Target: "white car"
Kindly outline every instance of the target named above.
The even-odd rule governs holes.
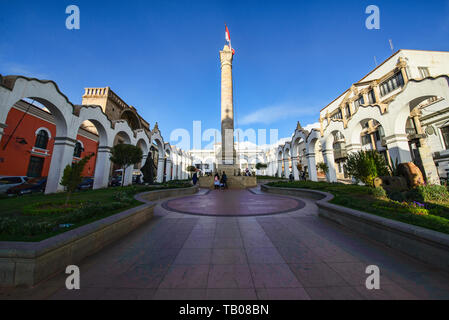
[[[7,190],[11,188],[22,184],[28,181],[29,178],[25,176],[8,176],[4,177],[0,177],[0,194],[6,193]]]

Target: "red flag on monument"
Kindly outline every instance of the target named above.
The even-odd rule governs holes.
[[[233,55],[235,55],[235,51],[232,47],[231,43],[231,39],[229,30],[226,24],[225,25],[225,36],[226,40],[229,44],[229,46],[231,50]]]
[[[231,39],[228,27],[227,26],[226,24],[225,26],[226,30],[225,31],[225,36],[226,40],[229,44],[231,43]]]

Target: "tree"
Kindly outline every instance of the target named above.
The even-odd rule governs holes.
[[[67,194],[65,206],[67,206],[72,193],[78,188],[82,181],[82,173],[86,164],[95,154],[93,153],[90,155],[85,157],[78,162],[71,165],[67,165],[64,170],[62,179],[60,184],[66,188]]]
[[[124,185],[124,181],[126,169],[132,165],[134,165],[138,163],[142,160],[143,154],[142,150],[139,147],[128,144],[118,144],[111,149],[111,155],[110,159],[114,164],[118,166],[123,170],[122,175],[122,186]]]
[[[317,170],[321,171],[326,174],[328,173],[329,169],[328,165],[324,162],[319,162],[321,163],[318,163],[316,167],[317,167]]]
[[[143,167],[140,169],[143,175],[143,179],[145,183],[152,184],[154,183],[155,176],[156,170],[157,169],[153,160],[151,151],[148,155],[147,159]]]
[[[265,169],[269,166],[267,164],[261,163],[257,163],[255,167],[257,170]]]
[[[373,150],[369,151],[361,151],[354,153],[349,154],[346,164],[344,165],[345,171],[357,181],[360,181],[369,186],[374,186],[374,179],[380,176],[388,176],[390,173],[387,165],[382,155],[376,151]]]

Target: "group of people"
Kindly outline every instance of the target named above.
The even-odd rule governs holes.
[[[225,172],[224,171],[221,177],[220,177],[219,173],[216,173],[214,177],[214,188],[217,189],[227,189],[228,187],[227,180],[227,176]]]
[[[227,176],[225,172],[224,171],[221,177],[220,177],[219,173],[216,173],[214,177],[214,188],[217,189],[228,189]],[[195,172],[192,177],[193,186],[194,185],[196,185],[198,181],[198,176],[197,172]]]
[[[307,181],[306,172],[307,171],[300,171],[299,173],[299,177],[300,181]],[[294,181],[294,177],[293,173],[290,173],[289,177],[289,181],[292,182]]]

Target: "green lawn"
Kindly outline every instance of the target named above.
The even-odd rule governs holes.
[[[160,185],[148,186],[117,187],[105,189],[84,191],[75,193],[71,196],[70,203],[89,207],[77,215],[77,212],[29,214],[27,208],[42,203],[63,203],[66,198],[66,193],[61,193],[49,195],[39,194],[35,194],[9,198],[1,197],[0,202],[0,241],[15,241],[36,242],[67,231],[140,205],[143,204],[133,198],[134,194],[153,190],[177,188],[189,187],[191,184],[184,182],[177,182]],[[62,224],[74,224],[68,228],[65,226],[59,226]]]
[[[364,186],[340,184],[334,184],[323,182],[296,182],[272,182],[267,185],[274,187],[311,189],[323,191],[333,194],[336,197],[330,202],[335,204],[395,220],[449,234],[449,199],[441,202],[427,202],[424,207],[427,209],[416,208],[410,205],[393,201],[387,198],[376,198],[373,194],[373,188]],[[420,214],[425,211],[427,214]]]

